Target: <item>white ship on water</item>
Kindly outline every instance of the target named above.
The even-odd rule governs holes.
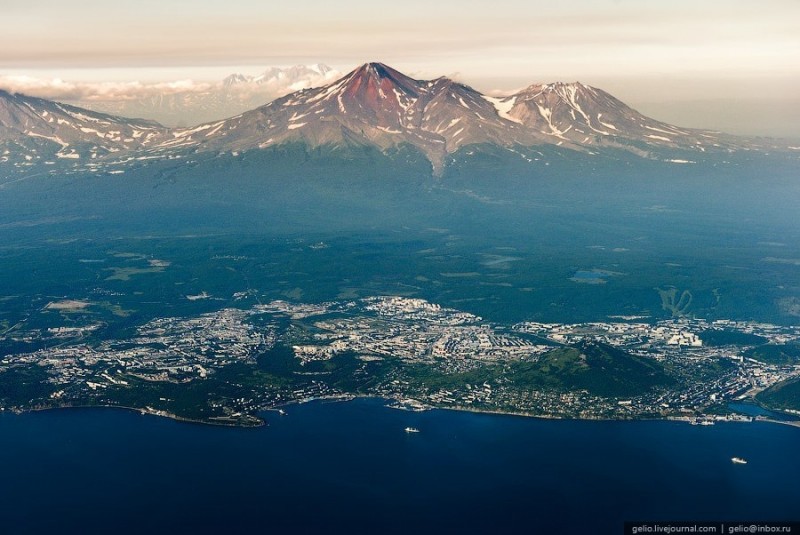
[[[418,433],[420,432],[419,429],[418,429],[414,427],[406,427],[405,430],[406,433]]]
[[[734,464],[747,464],[747,462],[744,458],[738,457],[732,457],[731,460]]]

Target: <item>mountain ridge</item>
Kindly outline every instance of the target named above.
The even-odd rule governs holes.
[[[43,163],[52,165],[59,160],[74,161],[82,160],[91,169],[91,162],[98,163],[110,156],[143,150],[164,139],[168,129],[155,121],[125,118],[92,111],[36,97],[31,97],[0,90],[0,165],[10,163],[25,167]]]
[[[265,147],[289,141],[302,141],[313,147],[323,144],[356,144],[373,145],[382,149],[407,144],[419,149],[432,164],[434,173],[441,173],[448,155],[467,145],[487,143],[504,147],[551,145],[587,152],[605,148],[621,149],[647,158],[652,151],[676,149],[698,154],[710,150],[747,150],[763,147],[751,139],[732,136],[708,130],[685,129],[646,117],[606,92],[579,82],[571,83],[534,84],[513,95],[498,98],[485,95],[464,84],[442,77],[431,80],[415,80],[384,64],[374,62],[364,64],[327,86],[302,90],[230,119],[209,124],[204,130],[214,130],[197,137],[197,128],[178,132],[172,146],[190,146],[196,150],[246,150]]]
[[[679,151],[688,157],[666,161],[689,164],[691,155],[742,150],[767,150],[784,147],[778,144],[711,131],[683,128],[648,118],[606,92],[580,82],[533,84],[508,97],[490,97],[468,86],[445,77],[418,81],[384,64],[373,62],[364,64],[325,86],[298,90],[240,115],[187,128],[167,128],[151,121],[131,120],[29,97],[0,92],[0,164],[13,158],[12,148],[19,147],[28,151],[20,165],[36,160],[71,159],[77,166],[89,159],[92,163],[181,157],[196,153],[221,154],[263,149],[291,142],[300,142],[311,148],[325,146],[336,147],[373,146],[383,151],[404,146],[414,147],[430,161],[434,174],[441,174],[449,156],[465,146],[488,144],[509,149],[553,145],[590,154],[606,149],[623,150],[640,157],[660,159],[660,152]],[[45,150],[48,141],[56,145]]]

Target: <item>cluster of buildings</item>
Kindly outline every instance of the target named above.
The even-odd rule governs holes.
[[[308,342],[292,346],[295,355],[303,364],[317,360],[326,360],[344,352],[351,352],[368,357],[394,357],[409,363],[423,363],[449,373],[463,372],[482,365],[539,354],[551,348],[547,345],[530,343],[519,337],[502,333],[491,326],[481,323],[481,318],[464,312],[441,307],[423,300],[391,296],[366,298],[359,307],[349,307],[344,315],[329,308],[324,313],[326,317],[313,322]],[[294,318],[296,314],[293,310],[283,311]]]
[[[76,401],[93,391],[101,391],[113,386],[128,386],[132,378],[153,382],[186,383],[207,378],[209,374],[234,362],[247,362],[256,352],[267,350],[275,344],[277,332],[273,326],[262,326],[258,328],[246,321],[252,312],[235,309],[225,309],[193,318],[161,318],[150,321],[137,329],[136,335],[128,339],[109,339],[92,346],[86,343],[65,344],[61,341],[69,335],[84,337],[87,329],[71,328],[67,331],[49,329],[41,334],[41,342],[48,343],[57,337],[59,345],[44,348],[31,352],[4,356],[0,361],[0,381],[6,371],[28,367],[34,367],[45,372],[45,384],[52,386],[49,396],[52,400]],[[35,338],[32,333],[28,333],[28,338]]]
[[[702,413],[706,408],[725,401],[747,397],[793,375],[800,375],[800,365],[772,365],[747,358],[745,346],[704,346],[701,334],[714,329],[759,335],[774,345],[800,340],[800,329],[766,324],[721,320],[679,319],[647,323],[636,317],[622,321],[570,324],[523,322],[509,329],[484,322],[480,317],[413,298],[389,296],[350,301],[304,304],[275,301],[244,310],[229,308],[191,318],[159,318],[142,325],[131,338],[87,342],[103,331],[98,325],[55,327],[41,331],[39,342],[58,344],[30,352],[3,356],[0,360],[0,382],[9,370],[34,369],[43,372],[51,401],[74,401],[108,389],[129,387],[132,380],[178,384],[204,380],[233,363],[253,363],[277,344],[289,346],[298,366],[281,386],[264,384],[238,403],[248,411],[310,398],[351,394],[333,386],[331,372],[311,371],[315,362],[327,361],[345,353],[354,354],[361,364],[352,374],[362,387],[359,393],[409,400],[421,406],[447,406],[480,410],[498,410],[544,416],[590,418],[646,417]],[[534,361],[553,348],[586,340],[601,342],[666,364],[678,380],[675,387],[657,388],[626,399],[600,397],[584,390],[570,391],[521,388],[501,372],[484,381],[443,386],[427,385],[405,374],[409,367],[427,367],[439,374],[456,375],[489,366],[501,371],[509,362]],[[390,359],[397,365],[379,377],[369,377],[369,363]],[[37,339],[33,332],[24,336]]]

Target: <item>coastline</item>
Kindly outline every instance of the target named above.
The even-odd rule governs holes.
[[[252,424],[248,425],[235,421],[225,421],[222,416],[217,419],[195,419],[148,407],[140,408],[118,405],[70,405],[24,409],[4,409],[1,413],[6,411],[18,414],[65,409],[118,409],[137,412],[141,414],[161,417],[184,423],[243,429],[264,427],[269,425],[268,421],[258,414],[266,412],[276,412],[287,415],[282,409],[315,401],[325,403],[342,403],[360,399],[368,399],[379,400],[386,403],[385,407],[412,412],[425,412],[431,410],[442,410],[480,414],[551,420],[603,422],[670,421],[691,424],[698,417],[692,416],[667,416],[659,418],[579,418],[550,415],[540,415],[517,411],[498,409],[489,409],[460,406],[431,406],[425,405],[425,409],[407,409],[400,407],[391,407],[388,402],[400,403],[408,398],[390,398],[361,394],[342,394],[329,396],[318,396],[290,401],[261,409],[254,415],[247,415]],[[789,421],[766,417],[745,417],[736,419],[714,419],[713,423],[753,423],[760,422],[785,425],[800,429],[800,421]]]
[[[120,405],[98,404],[92,405],[68,405],[48,407],[41,407],[26,409],[5,409],[0,412],[9,412],[19,415],[27,413],[31,413],[75,409],[118,409],[131,412],[136,412],[142,415],[154,416],[168,419],[183,423],[205,425],[230,428],[239,428],[243,429],[264,427],[269,424],[264,419],[257,416],[249,416],[253,420],[253,425],[243,425],[239,423],[231,422],[227,422],[220,420],[207,420],[195,419],[177,415],[169,412],[155,409],[148,407],[142,408]]]
[[[432,409],[455,411],[504,416],[512,416],[545,420],[558,420],[580,422],[631,422],[654,421],[669,421],[686,423],[691,425],[697,417],[691,416],[666,416],[659,418],[630,417],[628,418],[605,418],[601,417],[593,418],[578,418],[549,415],[538,415],[522,412],[510,411],[506,411],[499,409],[483,409],[459,406],[455,407],[433,406]],[[726,419],[714,420],[714,423],[752,423],[757,422],[780,423],[800,427],[800,422],[787,422],[771,419],[761,419],[757,418],[747,419]]]
[[[785,421],[768,418],[758,419],[754,421],[786,425],[800,429],[800,421]]]

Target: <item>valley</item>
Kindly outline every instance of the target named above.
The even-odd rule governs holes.
[[[647,119],[603,91],[581,84],[535,84],[509,98],[488,97],[446,78],[417,81],[382,64],[370,62],[324,87],[300,90],[240,116],[187,129],[171,129],[17,95],[2,94],[3,160],[0,202],[0,266],[6,276],[0,286],[0,403],[9,410],[91,405],[120,406],[197,421],[230,425],[256,425],[259,411],[315,397],[374,396],[412,404],[563,418],[738,418],[726,403],[754,399],[774,409],[797,410],[796,311],[799,230],[795,222],[797,153],[781,142],[684,129]]]

